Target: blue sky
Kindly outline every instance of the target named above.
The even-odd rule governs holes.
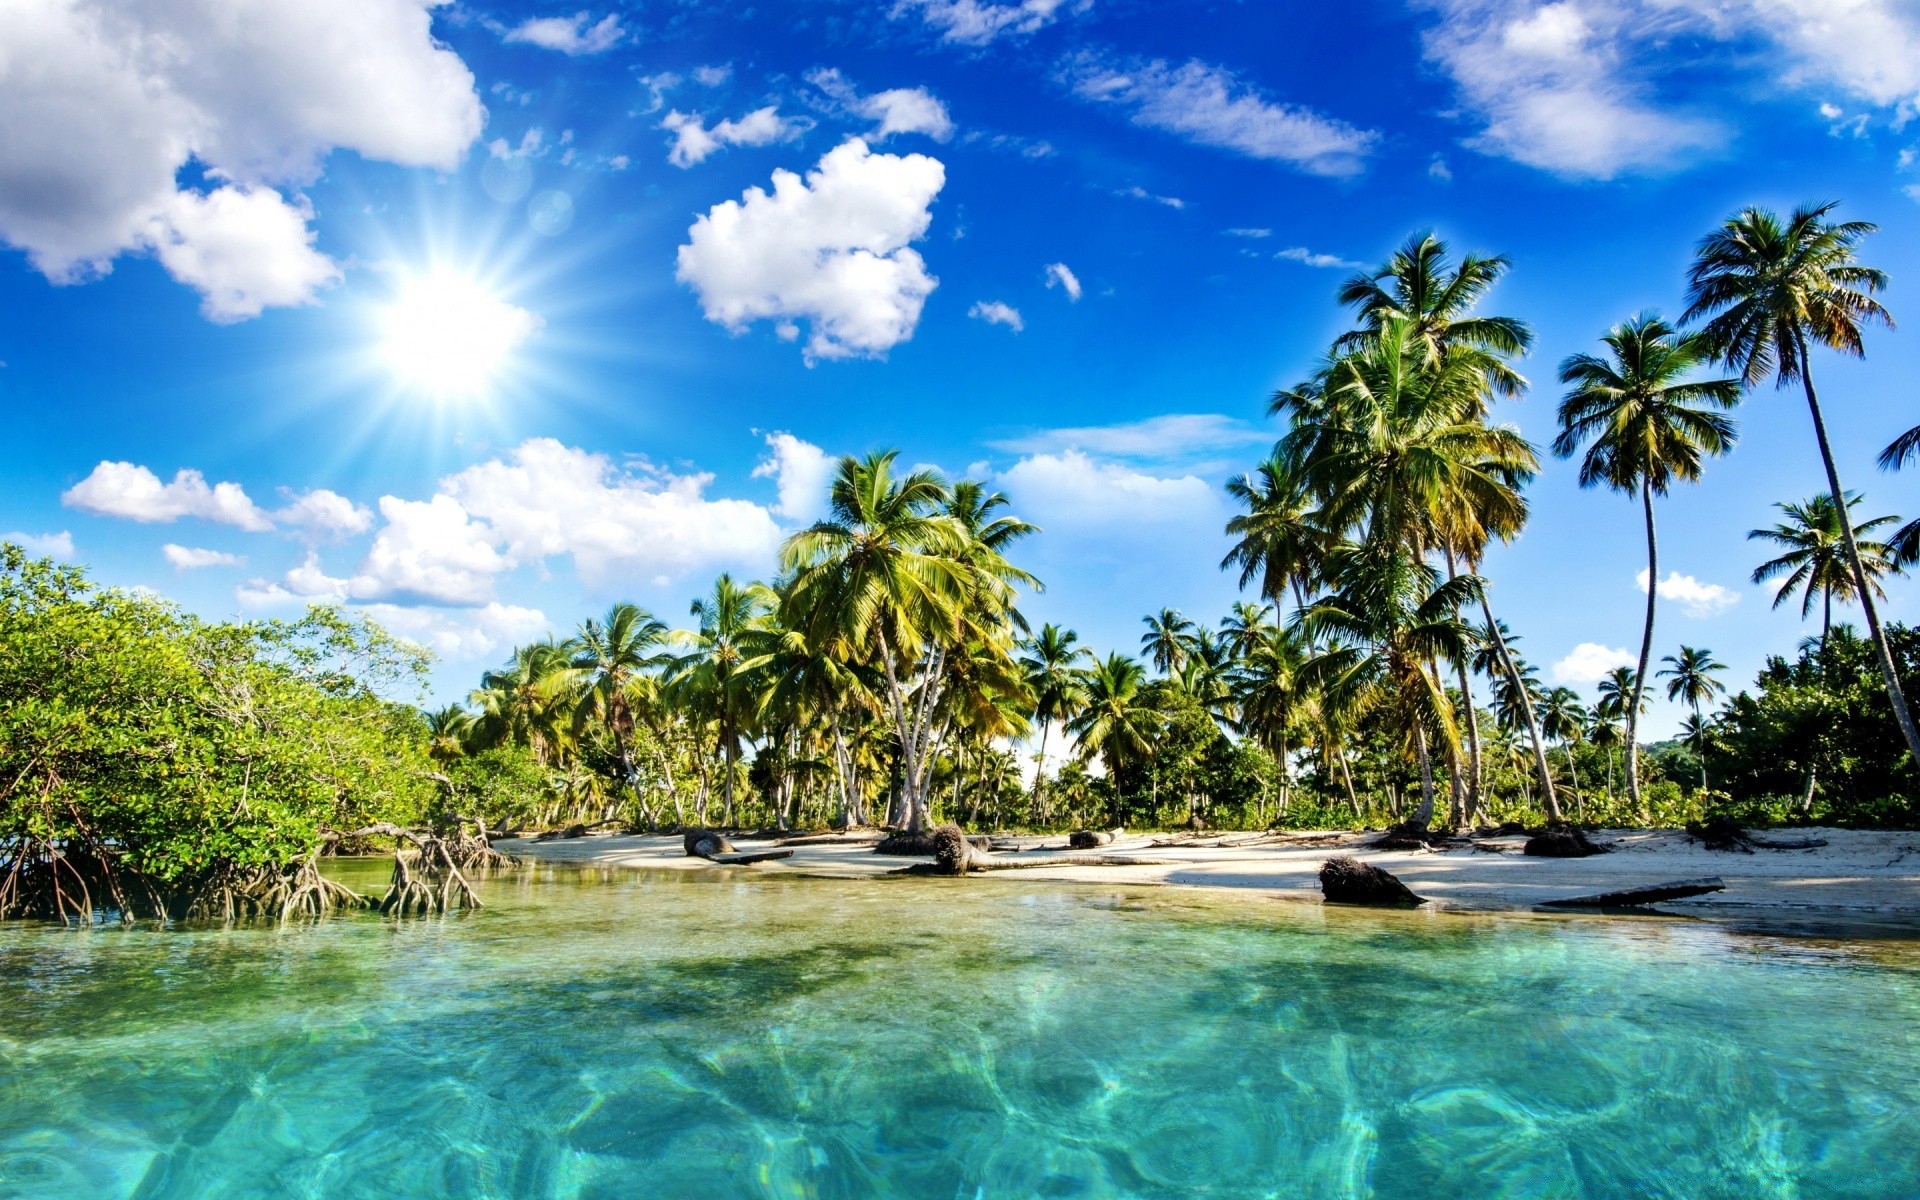
[[[439,650],[438,695],[455,699],[513,644],[629,597],[676,621],[717,570],[765,574],[781,534],[811,518],[829,455],[897,446],[908,461],[990,479],[1044,529],[1023,560],[1050,585],[1029,613],[1075,626],[1096,647],[1135,645],[1141,614],[1167,604],[1215,620],[1236,595],[1220,571],[1225,481],[1271,442],[1265,396],[1302,375],[1343,322],[1334,287],[1421,228],[1514,262],[1491,307],[1534,323],[1533,393],[1503,414],[1543,447],[1553,434],[1554,364],[1643,307],[1678,313],[1690,245],[1737,206],[1833,198],[1881,227],[1865,257],[1893,274],[1887,304],[1901,316],[1919,259],[1920,12],[1892,0],[1440,0],[1364,6],[1126,0],[883,0],[744,5],[657,2],[568,7],[377,0],[131,3],[24,0],[0,42],[0,401],[0,527],[213,616],[294,615],[310,599],[343,598]],[[1736,452],[1662,505],[1663,571],[1684,575],[1662,607],[1656,654],[1709,646],[1739,683],[1808,630],[1746,577],[1763,555],[1744,535],[1820,485],[1807,417],[1795,391],[1751,396]],[[1638,637],[1644,547],[1631,501],[1577,489],[1572,464],[1551,462],[1532,488],[1533,522],[1488,564],[1496,606],[1544,674],[1579,686]],[[1875,514],[1920,508],[1920,480],[1875,472],[1872,455],[1914,419],[1915,337],[1878,333],[1865,362],[1819,361],[1843,474]],[[424,320],[442,356],[395,355],[390,340]],[[1889,615],[1913,619],[1912,584],[1895,582]]]

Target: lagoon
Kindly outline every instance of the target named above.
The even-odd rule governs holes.
[[[827,880],[538,866],[484,883],[487,909],[459,917],[398,923],[358,914],[285,929],[66,930],[0,925],[0,1195],[11,1198],[362,1197],[1180,1197],[1887,1197],[1920,1195],[1920,940],[1789,937],[1688,920],[1354,911],[1209,890],[897,879]],[[377,889],[379,863],[344,863],[357,887]]]

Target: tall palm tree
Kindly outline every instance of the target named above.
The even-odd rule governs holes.
[[[1041,728],[1033,787],[1033,798],[1037,820],[1045,823],[1049,816],[1044,794],[1046,746],[1051,725],[1055,722],[1068,720],[1077,714],[1086,698],[1085,672],[1081,664],[1093,657],[1086,648],[1078,645],[1078,635],[1048,622],[1025,644],[1026,654],[1019,660],[1033,697],[1033,719]]]
[[[1141,618],[1148,631],[1141,637],[1140,646],[1163,676],[1173,676],[1186,661],[1194,646],[1194,640],[1197,627],[1194,622],[1172,608],[1164,608],[1157,613]]]
[[[1275,612],[1271,605],[1237,600],[1231,607],[1229,614],[1220,621],[1220,637],[1228,653],[1236,657],[1244,655],[1260,643],[1270,630],[1274,629]]]
[[[466,743],[474,726],[474,715],[459,704],[452,704],[426,714],[429,737],[428,750],[429,757],[439,764],[444,765],[464,755]]]
[[[1690,380],[1698,368],[1711,360],[1712,343],[1703,334],[1684,335],[1653,314],[1643,314],[1613,328],[1603,339],[1609,355],[1575,354],[1560,364],[1559,379],[1573,388],[1559,407],[1561,430],[1552,446],[1558,457],[1570,458],[1589,442],[1579,470],[1581,487],[1604,486],[1641,497],[1648,549],[1647,603],[1635,687],[1645,686],[1651,653],[1659,586],[1658,550],[1653,497],[1666,495],[1674,481],[1696,482],[1704,459],[1727,452],[1737,438],[1732,420],[1723,413],[1738,403],[1741,383],[1735,379]],[[1626,778],[1630,800],[1641,807],[1637,726],[1641,697],[1637,694],[1626,710]]]
[[[1574,754],[1574,747],[1584,736],[1589,714],[1576,693],[1571,688],[1555,687],[1542,694],[1537,702],[1542,731],[1545,736],[1560,744],[1567,757],[1569,773],[1576,804],[1580,804],[1580,788]]]
[[[1850,602],[1856,597],[1856,580],[1847,556],[1839,510],[1827,494],[1818,494],[1803,502],[1775,504],[1786,519],[1769,529],[1752,529],[1747,538],[1769,541],[1785,550],[1782,554],[1758,566],[1751,576],[1755,584],[1783,577],[1772,604],[1777,609],[1800,591],[1803,619],[1810,614],[1816,595],[1822,600],[1822,651],[1832,627],[1833,601]],[[1884,596],[1879,580],[1899,569],[1892,544],[1860,536],[1900,519],[1890,515],[1852,523],[1856,547],[1866,579],[1876,596]],[[1849,518],[1862,497],[1849,491],[1846,500]]]
[[[1083,760],[1099,755],[1114,786],[1115,824],[1119,821],[1117,782],[1120,769],[1151,757],[1153,739],[1160,727],[1160,715],[1147,703],[1145,693],[1147,678],[1144,668],[1134,659],[1116,652],[1097,662],[1087,673],[1084,705],[1067,723],[1068,732],[1076,739],[1079,755]]]
[[[1708,787],[1704,756],[1704,725],[1701,720],[1701,707],[1726,691],[1726,686],[1714,677],[1726,668],[1706,650],[1682,645],[1678,655],[1663,656],[1664,667],[1656,674],[1669,680],[1666,690],[1668,699],[1685,703],[1692,713],[1696,753],[1700,758],[1702,791]]]
[[[793,573],[797,606],[816,622],[815,639],[845,658],[878,660],[900,747],[901,785],[899,803],[909,829],[923,828],[927,812],[925,785],[931,760],[944,655],[962,639],[969,610],[978,608],[994,593],[968,558],[968,533],[946,510],[951,494],[941,478],[927,470],[895,475],[896,451],[840,459],[830,490],[828,517],[787,539],[782,561]]]
[[[1289,733],[1308,704],[1306,682],[1302,674],[1309,654],[1301,632],[1270,625],[1257,628],[1233,669],[1232,682],[1238,729],[1272,755],[1279,769],[1281,778],[1280,812],[1290,810],[1292,780]]]
[[[1221,563],[1222,569],[1238,568],[1241,589],[1258,581],[1258,595],[1277,604],[1291,590],[1299,610],[1305,611],[1305,589],[1316,574],[1327,542],[1327,532],[1317,524],[1315,502],[1307,486],[1307,475],[1294,463],[1276,452],[1251,473],[1229,480],[1226,491],[1248,510],[1230,519],[1225,532],[1237,540]]]
[[[713,724],[723,775],[723,824],[731,824],[734,816],[736,773],[743,739],[751,733],[760,702],[752,674],[766,664],[776,636],[767,620],[779,598],[763,583],[738,584],[727,572],[719,575],[708,595],[692,602],[689,608],[698,628],[680,637],[691,649],[679,661],[680,678],[698,708]]]
[[[649,703],[657,686],[656,672],[672,661],[664,646],[668,628],[644,609],[625,602],[612,605],[603,620],[588,619],[563,647],[569,658],[564,685],[574,692],[576,732],[597,721],[611,737],[622,779],[644,811],[647,805],[639,789],[638,768],[632,751],[637,709]]]
[[[1810,346],[1817,343],[1853,358],[1864,357],[1863,327],[1877,323],[1891,328],[1893,318],[1874,296],[1887,285],[1886,273],[1857,261],[1857,245],[1877,227],[1864,221],[1829,221],[1835,203],[1798,207],[1784,224],[1774,213],[1757,207],[1744,209],[1702,240],[1689,273],[1689,308],[1683,319],[1708,318],[1703,330],[1718,356],[1736,369],[1751,387],[1772,376],[1779,387],[1801,382],[1834,509],[1845,512],[1846,501],[1811,371]],[[1913,758],[1920,762],[1920,728],[1916,728],[1879,617],[1869,577],[1849,522],[1840,522],[1844,550],[1894,714]]]
[[[1438,361],[1451,348],[1464,346],[1490,355],[1488,383],[1500,394],[1518,395],[1527,384],[1504,360],[1525,354],[1534,339],[1528,324],[1513,317],[1475,316],[1472,311],[1511,266],[1505,256],[1466,255],[1455,265],[1445,242],[1429,232],[1414,234],[1383,267],[1347,278],[1338,292],[1339,303],[1357,310],[1362,325],[1335,344],[1339,349],[1352,349],[1379,333],[1387,323],[1396,319],[1410,323],[1427,358]]]
[[[480,688],[469,697],[477,709],[471,735],[479,746],[496,746],[511,743],[529,746],[537,763],[544,767],[557,766],[569,743],[566,713],[566,671],[569,661],[565,648],[549,638],[517,648],[507,666],[483,673]]]

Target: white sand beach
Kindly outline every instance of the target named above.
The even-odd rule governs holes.
[[[1920,919],[1920,831],[1794,830],[1790,836],[1826,840],[1819,849],[1713,852],[1676,830],[1606,830],[1593,835],[1612,852],[1578,860],[1525,857],[1523,836],[1480,840],[1471,845],[1430,852],[1373,851],[1365,847],[1377,834],[1325,833],[1125,836],[1097,853],[1157,860],[1150,865],[1092,866],[1065,862],[970,877],[978,887],[1006,880],[1116,883],[1262,890],[1286,898],[1319,899],[1318,867],[1333,854],[1348,854],[1387,870],[1441,908],[1522,911],[1547,901],[1711,876],[1724,880],[1723,892],[1662,905],[1666,911],[1728,916],[1761,913]],[[744,867],[725,867],[684,854],[679,836],[593,836],[553,841],[502,840],[498,849],[526,859],[625,867],[843,877],[880,875],[922,860],[874,854],[871,840],[793,846],[792,858]],[[1063,836],[1007,838],[994,858],[1022,863],[1069,857]],[[775,848],[772,839],[734,839],[741,852]]]

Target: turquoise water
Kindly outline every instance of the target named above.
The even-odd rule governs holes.
[[[487,884],[489,909],[465,918],[404,924],[357,916],[289,930],[125,932],[0,928],[0,1197],[951,1197],[1728,1197],[1920,1197],[1920,945],[1762,938],[1691,922],[1378,913],[1185,892],[932,880],[701,879],[541,869]]]

